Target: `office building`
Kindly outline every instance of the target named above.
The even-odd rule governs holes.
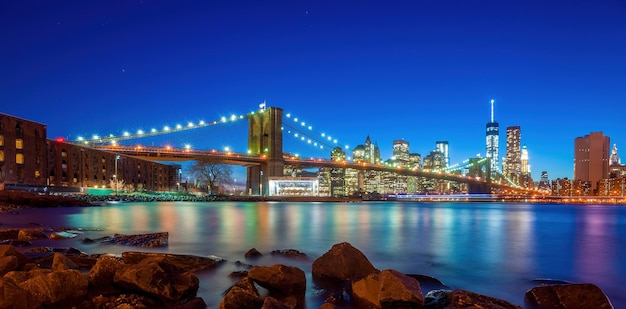
[[[495,121],[494,114],[494,100],[491,100],[491,116],[490,121],[486,125],[486,157],[490,159],[492,171],[500,171],[499,164],[499,124]]]
[[[520,147],[521,141],[521,130],[520,126],[510,126],[506,128],[506,158],[503,164],[503,174],[508,177],[516,179],[521,173],[521,151]]]
[[[393,157],[402,164],[404,164],[408,163],[409,159],[409,142],[402,139],[403,140],[394,140],[393,143]]]
[[[531,172],[529,162],[529,156],[527,148],[525,144],[522,148],[521,153],[521,171],[522,175],[530,175]]]
[[[609,172],[610,142],[610,138],[601,132],[591,132],[590,134],[575,139],[574,144],[574,180],[589,181],[594,192],[597,192],[598,186],[598,182],[602,179],[608,178]]]
[[[444,167],[448,167],[450,162],[449,157],[449,148],[448,141],[437,141],[436,144],[436,150],[440,152],[443,156],[444,163],[443,161],[443,163]]]

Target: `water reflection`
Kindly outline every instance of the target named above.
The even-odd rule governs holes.
[[[626,207],[574,206],[456,203],[253,203],[246,202],[194,203],[178,202],[122,204],[94,208],[40,209],[24,210],[21,215],[0,214],[0,221],[6,225],[37,222],[50,227],[68,226],[99,229],[86,236],[93,238],[116,233],[128,234],[166,231],[170,233],[170,246],[154,250],[188,254],[221,256],[230,261],[242,260],[244,252],[253,247],[265,253],[277,249],[299,249],[314,258],[324,253],[335,243],[347,241],[363,251],[378,269],[393,268],[406,273],[421,273],[439,278],[451,287],[468,289],[521,303],[525,291],[533,285],[531,279],[544,278],[595,283],[605,290],[617,308],[626,306],[626,300],[620,291],[626,272]],[[212,299],[208,302],[214,304],[231,281],[225,279],[205,284],[204,290]],[[85,245],[76,240],[75,246],[89,253],[118,252],[127,251],[129,247]],[[270,264],[278,261],[270,259],[262,262]]]

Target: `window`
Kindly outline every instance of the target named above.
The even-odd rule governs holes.
[[[2,150],[0,150],[0,162],[4,162],[4,151]]]
[[[16,164],[24,164],[24,155],[21,153],[17,153],[16,156]]]
[[[35,178],[39,179],[41,175],[40,171],[39,170],[35,170]]]
[[[61,153],[61,157],[66,158],[67,156],[67,152],[64,150],[62,150]]]
[[[18,135],[22,135],[22,127],[21,123],[17,123],[16,126],[15,131],[17,136]]]
[[[23,149],[23,139],[18,138],[18,139],[15,140],[15,145],[16,149]]]
[[[0,135],[0,146],[4,146],[4,136],[2,135]]]

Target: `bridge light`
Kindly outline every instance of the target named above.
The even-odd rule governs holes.
[[[309,125],[308,128],[310,130],[312,130],[312,126]]]
[[[321,136],[324,137],[325,137],[325,133],[321,133]]]
[[[229,152],[230,150],[230,149],[227,145],[225,148],[224,146],[224,151]]]
[[[302,135],[301,140],[304,141],[305,139],[304,135],[303,137]]]
[[[201,125],[205,125],[205,123],[202,119],[199,123]]]
[[[178,124],[176,125],[176,129],[181,129],[182,127],[182,125]]]
[[[127,137],[128,136],[130,135],[129,132],[125,131],[124,133],[123,131],[123,136]]]
[[[99,136],[98,135],[94,135],[91,137],[95,140],[99,139]]]
[[[331,136],[328,136],[327,138],[330,142],[332,140]]]
[[[165,126],[163,130],[165,131],[169,131],[170,130],[169,126]]]
[[[323,145],[320,145],[320,149],[323,149],[324,148]]]
[[[188,127],[192,127],[195,125],[191,122],[189,122],[188,125]]]
[[[314,142],[314,146],[317,146],[317,142]]]
[[[304,121],[300,123],[302,124],[300,125],[305,126],[306,125]]]
[[[264,152],[268,152],[268,148],[264,148]]]
[[[349,146],[347,145],[345,145],[345,149],[349,149]]]
[[[311,140],[309,138],[307,141],[308,144],[311,144]]]
[[[294,133],[294,136],[297,137],[298,137],[298,133]]]
[[[185,147],[186,150],[188,150],[192,147],[191,146],[190,144],[186,144]]]
[[[290,118],[291,116],[290,112],[289,114],[288,112],[286,115],[287,118]]]
[[[158,131],[154,128],[152,128],[151,131],[151,133],[155,133]]]
[[[77,138],[78,141],[83,141],[84,140],[83,137],[79,136]]]
[[[232,114],[230,118],[231,120],[232,121],[233,121],[237,119],[237,116],[233,114],[233,116]]]
[[[226,117],[221,117],[221,121],[223,122],[227,122],[227,121]]]
[[[170,147],[169,145],[164,148],[167,150],[171,150],[171,145]]]
[[[336,145],[337,143],[337,139],[334,139],[333,141]]]
[[[294,122],[298,122],[298,118],[294,118]]]
[[[244,115],[240,115],[239,118],[239,119],[243,119],[244,117]]]
[[[138,130],[137,133],[139,135],[143,135],[144,134],[143,130]]]
[[[247,154],[251,154],[252,151],[249,149],[247,150]]]

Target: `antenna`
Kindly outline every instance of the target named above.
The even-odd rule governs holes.
[[[491,103],[491,121],[493,124],[494,120],[494,102],[495,102],[492,98]]]

